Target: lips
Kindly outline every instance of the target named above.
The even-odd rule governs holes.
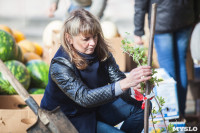
[[[96,48],[94,47],[92,48],[88,48],[88,50],[94,50]]]

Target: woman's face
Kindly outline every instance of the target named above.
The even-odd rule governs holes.
[[[98,36],[96,35],[90,35],[92,34],[84,35],[80,34],[77,36],[73,36],[71,42],[72,40],[72,44],[75,49],[80,52],[86,54],[93,54],[97,44],[98,38]]]

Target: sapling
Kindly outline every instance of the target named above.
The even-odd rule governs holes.
[[[132,57],[133,61],[139,66],[147,65],[147,56],[145,54],[145,50],[148,49],[143,47],[131,45],[132,44],[134,44],[126,38],[125,38],[121,41],[122,43],[122,48],[123,52],[127,54]],[[165,130],[163,127],[161,130],[158,131],[161,132],[173,133],[177,131],[173,131],[173,125],[171,124],[170,123],[167,127],[165,119],[162,113],[162,107],[163,107],[165,102],[164,98],[157,96],[155,97],[154,97],[156,102],[158,106],[158,110],[156,111],[155,107],[152,107],[151,117],[153,125],[154,131],[157,132],[156,128],[155,130],[155,124],[158,122],[153,119],[156,118],[155,114],[157,114],[159,112],[161,115],[165,126]],[[158,79],[155,75],[157,72],[153,67],[152,69],[152,77],[149,81],[151,86],[159,86],[159,82],[163,81],[162,79]],[[141,94],[144,95],[145,89],[145,84],[143,81],[141,84],[140,82],[141,90]],[[129,33],[125,33],[128,35],[129,35]],[[153,90],[150,91],[153,93]]]

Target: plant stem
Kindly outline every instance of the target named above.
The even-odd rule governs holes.
[[[167,133],[169,133],[167,127],[165,119],[161,110],[160,112],[164,123]],[[157,104],[160,109],[161,107],[156,97],[154,97]]]
[[[122,51],[132,57],[133,57],[133,55],[123,49],[122,50]],[[138,65],[141,66],[140,62],[139,61],[138,59],[137,61]]]
[[[151,115],[153,126],[155,133],[156,133],[156,131],[153,121],[154,123],[153,119],[153,115],[151,111]]]

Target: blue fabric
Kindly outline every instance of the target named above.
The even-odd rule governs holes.
[[[157,53],[158,60],[160,67],[165,69],[177,82],[178,97],[179,105],[179,110],[184,116],[185,112],[184,109],[185,111],[186,98],[188,81],[187,77],[186,64],[186,58],[187,50],[189,43],[191,33],[192,29],[191,27],[183,29],[174,32],[162,34],[156,34],[154,37],[155,42],[155,46]]]
[[[98,109],[97,114],[97,133],[141,133],[143,129],[144,125],[144,110],[141,109],[141,102],[139,102],[133,99],[134,101],[130,103],[126,102],[120,98],[119,98],[113,102],[103,105]],[[123,123],[120,129],[120,130],[114,127],[114,126],[118,124],[123,121]]]
[[[98,60],[98,59],[95,53],[90,55],[79,53],[81,56],[85,58],[88,63],[88,67],[84,70],[79,70],[80,76],[82,80],[88,87],[92,89],[95,88],[107,85],[110,82],[108,77],[109,77],[106,66],[107,65],[103,62],[100,63]]]

